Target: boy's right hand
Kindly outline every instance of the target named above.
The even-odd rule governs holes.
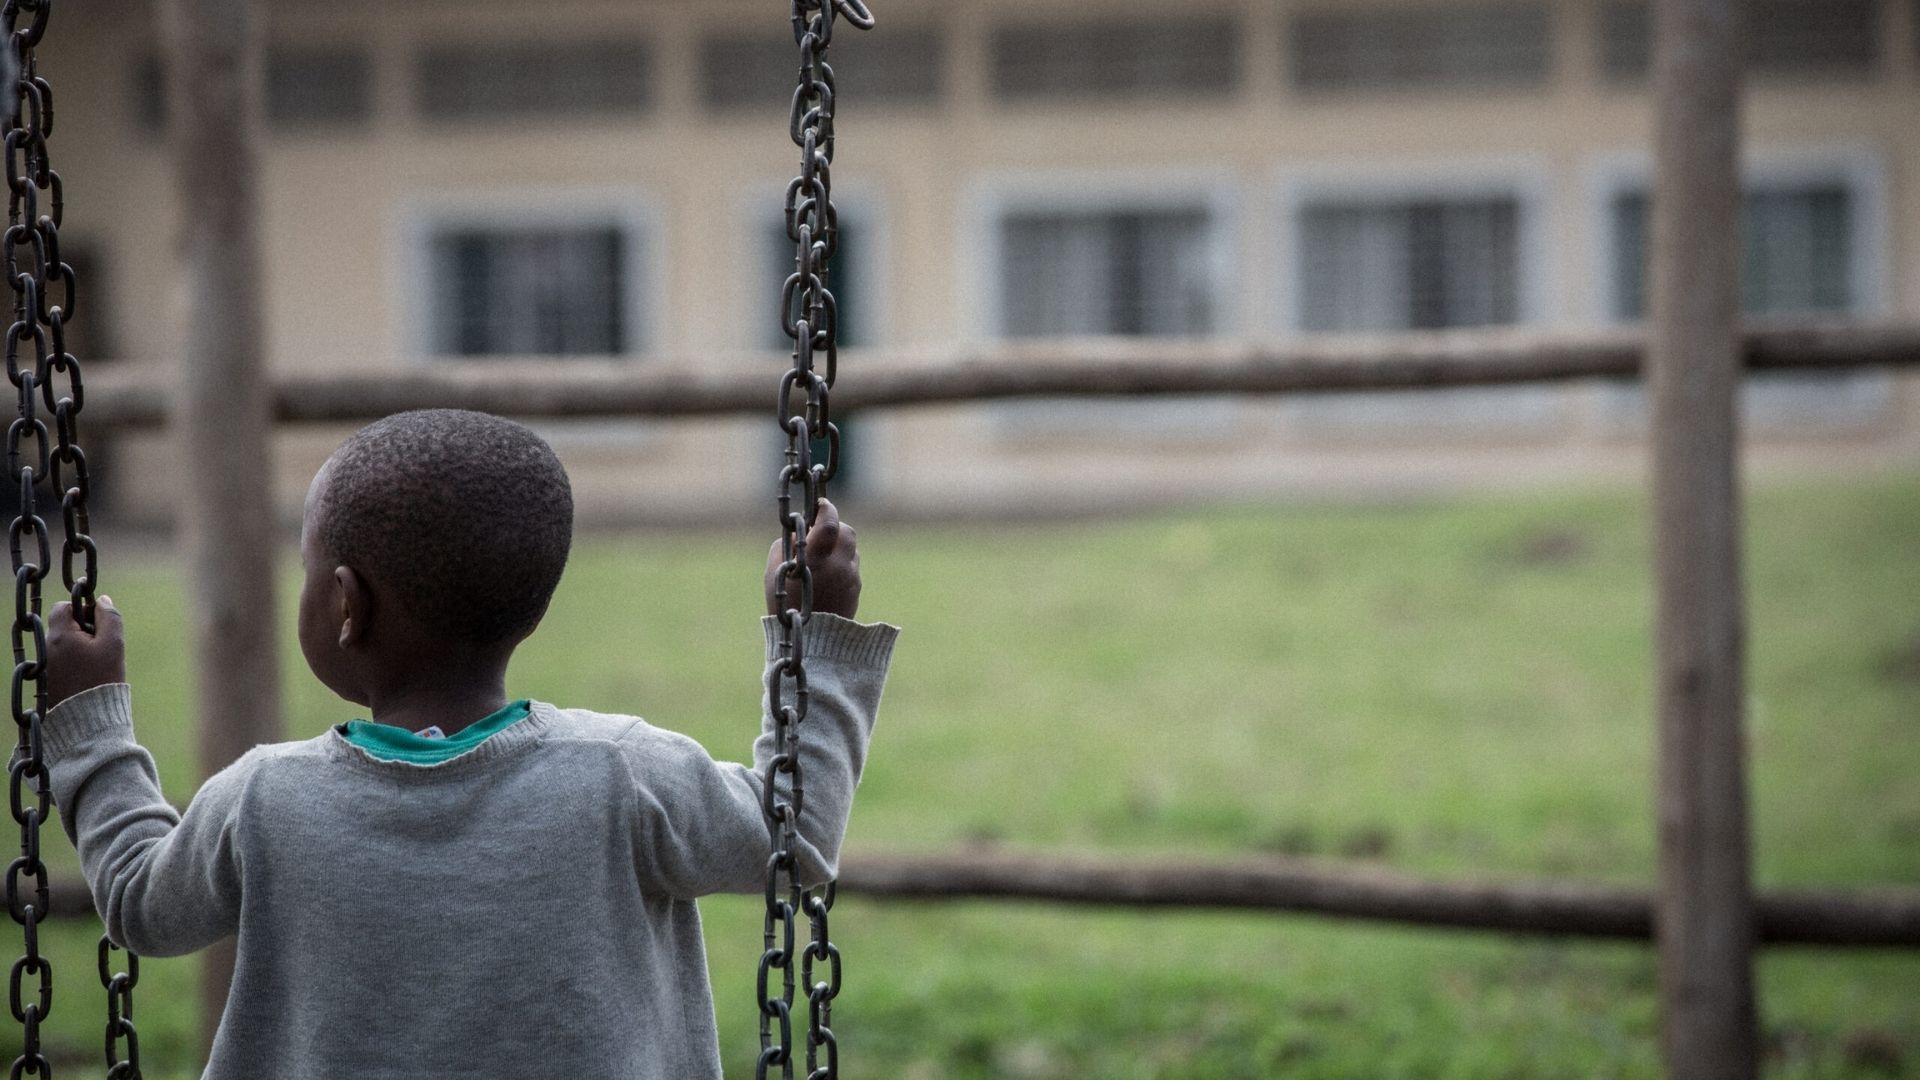
[[[841,521],[837,509],[831,501],[823,498],[807,538],[807,560],[812,579],[813,610],[852,619],[857,611],[861,590],[855,528]],[[798,608],[800,601],[799,581],[788,581],[784,605],[777,595],[779,569],[783,562],[783,540],[776,540],[770,549],[765,580],[765,591],[768,614],[779,615],[783,607]]]
[[[70,697],[97,686],[126,682],[126,672],[122,617],[108,597],[102,596],[95,603],[94,632],[88,633],[80,624],[69,601],[56,604],[47,618],[47,649],[45,682],[49,706],[56,705]]]

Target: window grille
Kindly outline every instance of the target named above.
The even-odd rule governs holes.
[[[1300,220],[1300,325],[1307,331],[1378,331],[1478,326],[1511,323],[1518,319],[1519,205],[1511,195],[1490,198],[1371,203],[1314,203],[1303,208]]]
[[[556,114],[607,115],[645,111],[651,101],[651,63],[646,43],[633,39],[613,38],[575,41],[511,41],[433,45],[422,50],[415,59],[415,90],[419,112],[432,120],[461,120]]]
[[[1469,197],[1310,202],[1300,211],[1298,235],[1299,326],[1309,332],[1380,332],[1426,330],[1511,324],[1520,321],[1521,206],[1513,194]],[[1317,437],[1378,439],[1402,435],[1548,434],[1562,422],[1564,398],[1557,388],[1507,388],[1327,395],[1283,404],[1282,412],[1296,431]]]
[[[991,38],[991,76],[994,93],[1003,100],[1020,101],[1071,98],[1136,98],[1144,96],[1217,97],[1232,93],[1240,83],[1239,24],[1229,17],[1182,13],[1175,17],[1153,21],[1112,21],[1001,26]]]
[[[1745,60],[1748,70],[1759,75],[1844,75],[1869,73],[1879,62],[1882,14],[1880,0],[1749,0],[1743,22]],[[1612,0],[1601,10],[1600,39],[1602,73],[1616,82],[1642,82],[1650,75],[1650,14],[1645,0]]]
[[[432,297],[432,350],[436,355],[469,357],[508,356],[616,355],[631,351],[634,328],[628,325],[626,298],[631,260],[627,235],[618,227],[515,228],[509,227],[450,226],[435,231],[428,242]]]
[[[1026,209],[1005,213],[999,222],[1002,335],[1011,339],[1081,336],[1203,336],[1218,332],[1222,285],[1215,267],[1219,239],[1214,212],[1203,206]],[[1180,396],[1153,400],[1102,402],[1045,399],[1001,404],[992,411],[1000,433],[1020,437],[1212,439],[1231,433],[1240,406],[1230,398]]]
[[[366,119],[371,113],[371,58],[365,50],[353,45],[307,46],[274,46],[268,57],[266,96],[267,120],[277,127],[308,127],[352,123]]]
[[[872,44],[859,34],[835,39],[834,51],[845,63],[835,63],[836,88],[841,106],[859,109],[925,105],[939,100],[944,88],[944,42],[940,34],[929,28],[900,28],[889,25],[884,39]],[[790,33],[760,34],[720,33],[701,40],[699,56],[699,89],[701,104],[713,111],[756,109],[770,111],[787,109],[793,91],[797,53]]]
[[[364,47],[348,44],[314,46],[278,44],[268,48],[265,93],[266,121],[273,130],[307,129],[360,122],[372,113],[372,60]],[[168,123],[164,63],[157,52],[144,52],[133,61],[129,86],[130,109],[137,129],[150,136],[163,133]]]
[[[1071,212],[1018,212],[1001,220],[1003,325],[1009,338],[1093,335],[1148,336],[1205,335],[1214,331],[1217,286],[1211,273],[1210,213],[1202,208]]]
[[[1543,84],[1549,76],[1551,55],[1551,12],[1545,4],[1534,2],[1500,2],[1434,7],[1342,7],[1303,11],[1291,17],[1287,38],[1293,86],[1308,92],[1357,92],[1439,87],[1523,87]]]
[[[1858,309],[1861,290],[1855,270],[1856,199],[1847,183],[1829,182],[1757,185],[1745,195],[1743,211],[1744,261],[1742,271],[1743,310],[1752,316],[1780,316],[1846,312]],[[1873,372],[1822,373],[1766,372],[1748,376],[1743,395],[1746,416],[1757,423],[1784,426],[1808,423],[1858,422],[1876,416],[1887,400],[1887,377]],[[1650,211],[1648,195],[1642,190],[1616,194],[1610,210],[1613,247],[1614,315],[1625,322],[1645,317],[1647,302]],[[1638,420],[1645,412],[1644,393],[1637,387],[1625,393],[1617,407]]]

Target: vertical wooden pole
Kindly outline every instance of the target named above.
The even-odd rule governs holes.
[[[168,112],[181,216],[178,272],[185,290],[185,329],[173,426],[184,461],[178,495],[178,524],[188,557],[201,769],[210,776],[258,743],[276,740],[281,730],[274,579],[278,538],[271,490],[269,401],[263,359],[256,188],[263,47],[251,0],[162,0],[157,10],[168,71]],[[232,941],[207,952],[202,975],[203,1032],[210,1048],[232,977]]]
[[[1741,240],[1740,232],[1738,0],[1655,0],[1653,25],[1656,161],[1653,196],[1650,352],[1657,615],[1660,888],[1657,911],[1664,1057],[1673,1080],[1750,1080],[1757,1075],[1757,1040],[1752,970],[1755,924],[1749,872],[1744,733],[1744,620],[1737,465]]]

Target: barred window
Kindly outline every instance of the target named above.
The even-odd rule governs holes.
[[[1002,218],[1002,308],[1008,337],[1049,337],[1082,335],[1189,336],[1214,332],[1218,285],[1212,272],[1211,213],[1203,207],[1172,209],[1015,212]]]
[[[944,86],[944,39],[931,28],[899,28],[888,26],[884,39],[875,44],[862,34],[836,35],[831,55],[841,107],[852,101],[854,109],[921,105],[938,101]],[[699,56],[699,90],[702,104],[715,111],[746,109],[783,110],[790,104],[798,67],[798,51],[791,34],[723,33],[702,39]]]
[[[1759,187],[1747,192],[1744,202],[1743,307],[1751,315],[1783,315],[1850,311],[1858,293],[1853,278],[1854,199],[1850,188],[1837,182]],[[1615,315],[1630,321],[1645,316],[1648,265],[1649,199],[1643,190],[1616,195],[1611,210],[1614,237]]]
[[[269,48],[266,65],[265,106],[267,123],[274,130],[311,129],[366,120],[372,113],[372,59],[364,48],[354,44],[314,45],[275,44]],[[148,134],[163,133],[168,123],[164,64],[158,52],[146,52],[137,57],[131,67],[130,107],[137,129]]]
[[[1880,62],[1881,0],[1749,0],[1743,21],[1745,62],[1748,70],[1761,75],[1843,75],[1868,73]],[[1611,0],[1601,11],[1600,41],[1602,73],[1616,82],[1638,82],[1647,79],[1651,63],[1650,14],[1646,0]]]
[[[1484,2],[1442,7],[1341,7],[1299,12],[1291,18],[1287,37],[1292,83],[1299,91],[1348,92],[1437,87],[1517,87],[1543,84],[1549,76],[1551,56],[1551,11],[1539,2]]]
[[[1122,205],[1087,208],[1066,205],[1008,211],[999,219],[1001,332],[1006,338],[1044,338],[1073,336],[1194,337],[1217,333],[1226,297],[1216,260],[1221,237],[1216,212],[1197,200],[1191,204]],[[1012,436],[1111,439],[1223,437],[1232,431],[1239,407],[1231,398],[1182,396],[1135,401],[1033,400],[996,405],[992,414],[999,432]]]
[[[427,46],[415,59],[414,80],[418,108],[428,119],[459,120],[513,116],[559,114],[607,115],[641,112],[651,104],[651,62],[646,42],[635,39],[612,38],[574,41],[508,41]]]
[[[632,264],[628,232],[619,226],[524,228],[449,223],[433,230],[428,241],[433,354],[460,357],[515,356],[615,355],[632,351],[635,328],[629,325],[627,298]]]
[[[271,48],[267,68],[266,107],[268,122],[279,127],[310,127],[357,122],[371,115],[371,59],[365,49],[354,45],[284,46]]]
[[[1327,199],[1308,202],[1298,215],[1299,327],[1310,332],[1373,332],[1426,330],[1512,324],[1521,320],[1522,207],[1516,194],[1359,200]],[[1282,411],[1296,430],[1316,436],[1376,438],[1393,433],[1469,437],[1489,433],[1550,433],[1562,420],[1563,398],[1555,388],[1511,387],[1506,388],[1326,395],[1283,404]]]
[[[1855,271],[1858,201],[1850,185],[1840,181],[1755,184],[1745,195],[1743,211],[1744,260],[1742,270],[1743,310],[1752,316],[1840,313],[1858,309],[1862,289]],[[1883,374],[1871,372],[1826,373],[1766,372],[1749,375],[1742,397],[1748,417],[1763,424],[1790,425],[1811,422],[1851,422],[1873,417],[1886,402],[1887,382]],[[1647,306],[1650,204],[1645,190],[1616,194],[1610,208],[1615,316],[1623,321],[1644,318]],[[1644,396],[1637,388],[1625,394],[1625,410],[1644,411]]]
[[[1378,331],[1510,324],[1518,319],[1519,204],[1511,195],[1484,198],[1351,203],[1329,201],[1309,204],[1300,212],[1300,326],[1309,331]]]
[[[995,94],[1006,101],[1157,95],[1215,97],[1229,94],[1240,84],[1239,26],[1227,16],[1199,16],[1182,13],[1177,19],[1018,25],[996,27],[991,40],[991,79]]]

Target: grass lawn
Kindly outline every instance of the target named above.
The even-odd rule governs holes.
[[[1058,525],[862,526],[866,615],[906,626],[848,845],[854,850],[933,850],[964,843],[1230,856],[1252,852],[1370,860],[1428,874],[1646,882],[1653,871],[1646,507],[1636,494],[1605,492],[1382,507],[1237,510]],[[847,898],[834,921],[849,973],[838,1016],[848,1078],[1656,1077],[1653,956],[1644,946],[1525,940],[1248,914],[1099,911],[1020,905],[873,904]],[[1863,481],[1762,486],[1750,497],[1753,789],[1757,876],[1763,887],[1920,883],[1920,475]],[[755,615],[763,539],[725,533],[585,538],[548,622],[517,660],[515,692],[568,704],[635,713],[690,732],[718,755],[743,754],[755,728],[759,662]],[[1920,1077],[1920,953],[1777,950],[1760,967],[1772,1077]],[[194,783],[177,567],[106,551],[106,587],[127,614],[141,729],[177,799]],[[730,1075],[752,1075],[752,966],[760,945],[755,902],[723,897],[704,905]],[[50,933],[60,981],[49,1037],[64,1073],[97,1073],[102,1012],[88,927],[68,924]],[[191,961],[147,962],[137,1014],[149,1077],[192,1076],[195,1022]],[[353,714],[307,675],[287,638],[289,731],[303,738]]]

